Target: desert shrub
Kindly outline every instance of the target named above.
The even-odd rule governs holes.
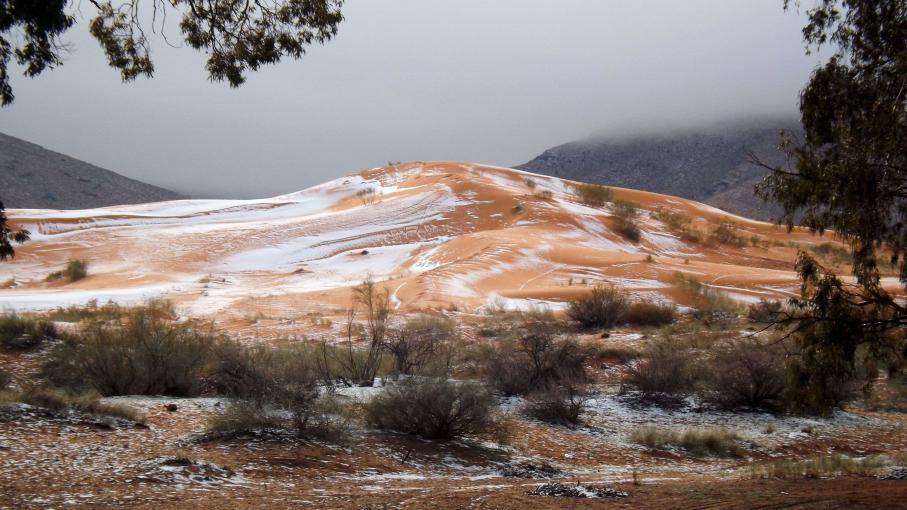
[[[737,230],[735,226],[728,222],[721,222],[715,225],[710,234],[709,241],[716,244],[733,246],[738,247],[745,247],[748,243],[747,239],[737,234]]]
[[[443,316],[423,315],[410,320],[400,329],[389,334],[385,346],[394,361],[396,374],[430,373],[445,374],[450,366],[452,352],[451,343],[457,335],[457,327],[455,321]]]
[[[76,394],[69,394],[53,389],[42,387],[33,387],[27,389],[19,394],[18,400],[22,402],[36,407],[40,407],[58,413],[73,411],[101,416],[120,418],[139,423],[144,422],[144,417],[134,409],[128,406],[120,404],[109,404],[101,402],[97,393],[87,392]]]
[[[611,189],[603,185],[590,183],[578,183],[573,186],[574,195],[584,204],[593,207],[601,207],[612,200],[613,196]]]
[[[14,313],[0,315],[0,347],[6,350],[30,350],[38,348],[46,341],[65,338],[51,322],[18,315]]]
[[[480,384],[469,382],[454,382],[446,379],[426,378],[412,378],[386,388],[366,405],[366,422],[377,428],[417,435],[427,439],[448,440],[466,435],[477,434],[490,430],[493,425],[493,398]]]
[[[836,243],[827,242],[811,247],[810,251],[836,264],[847,263],[852,259],[851,254],[848,249]]]
[[[568,386],[559,386],[554,388],[532,394],[528,398],[528,402],[523,410],[527,415],[548,423],[573,427],[580,423],[586,400],[585,393],[580,389]]]
[[[704,283],[694,276],[677,272],[674,279],[676,285],[691,295],[697,318],[707,318],[711,319],[735,316],[740,312],[740,305],[725,292],[714,288]]]
[[[586,297],[570,301],[567,310],[568,317],[584,328],[610,328],[619,323],[628,307],[627,299],[616,287],[599,285],[592,290],[591,294]]]
[[[46,278],[47,281],[52,281],[59,280],[64,278],[70,282],[75,282],[85,278],[88,274],[88,265],[87,261],[80,259],[73,259],[68,261],[66,267],[61,270],[51,272]]]
[[[220,438],[231,438],[270,432],[284,431],[287,420],[280,409],[270,409],[247,400],[235,400],[227,404],[223,411],[212,415],[207,422],[207,430]]]
[[[748,319],[756,323],[771,324],[779,319],[784,309],[784,305],[781,301],[760,299],[759,303],[754,303],[748,306],[746,315]]]
[[[274,348],[265,346],[248,347],[225,339],[214,348],[214,366],[210,377],[213,388],[234,400],[222,413],[214,417],[209,424],[209,432],[230,437],[270,430],[290,431],[299,437],[324,439],[340,442],[347,436],[349,417],[346,409],[329,395],[322,395],[318,384],[321,373],[318,350],[307,347]]]
[[[8,386],[9,386],[12,381],[12,375],[8,372],[6,370],[0,369],[0,391],[4,390]]]
[[[522,203],[518,201],[512,206],[511,211],[514,214],[518,214],[524,211],[525,207]]]
[[[649,426],[638,429],[631,434],[630,441],[654,449],[665,449],[671,447],[681,448],[693,455],[698,456],[740,457],[744,454],[743,450],[737,443],[738,435],[732,431],[721,428],[687,429],[681,432]]]
[[[321,395],[307,402],[305,406],[296,405],[290,409],[267,403],[241,399],[234,400],[227,404],[223,411],[210,417],[207,424],[207,432],[218,439],[232,438],[267,433],[283,434],[288,433],[300,438],[325,440],[337,443],[345,442],[349,434],[351,417],[347,409],[331,395]]]
[[[72,339],[57,346],[52,350],[42,369],[44,377],[53,385],[73,389],[93,389],[104,395],[151,395],[194,396],[201,392],[203,380],[203,369],[210,358],[211,347],[218,340],[217,336],[194,323],[179,323],[163,320],[139,310],[130,314],[124,323],[105,324],[98,322],[90,324],[79,339]]]
[[[356,196],[363,205],[374,203],[377,199],[376,193],[376,189],[373,187],[367,187],[361,189],[356,192]]]
[[[386,337],[389,330],[392,309],[390,299],[390,291],[386,288],[381,288],[370,278],[366,278],[362,283],[353,289],[352,296],[353,306],[347,311],[346,332],[346,345],[341,348],[335,348],[323,342],[321,351],[325,367],[335,367],[332,374],[345,385],[352,386],[371,386],[382,364]],[[365,316],[365,323],[362,327],[354,321],[360,308]],[[365,348],[353,348],[354,336],[362,344]]]
[[[639,326],[662,326],[672,323],[675,319],[675,308],[671,305],[665,304],[661,304],[651,301],[638,301],[629,305],[622,315],[621,322]]]
[[[554,196],[552,191],[550,190],[539,190],[534,193],[534,196],[542,200],[548,201],[552,200]]]
[[[618,233],[628,240],[635,242],[639,242],[641,238],[641,232],[636,223],[638,215],[638,208],[637,204],[618,200],[613,202],[612,209],[612,213],[614,217],[614,226]]]
[[[785,360],[786,354],[784,346],[778,343],[763,343],[756,340],[742,340],[719,347],[714,354],[703,373],[704,385],[702,392],[705,400],[727,409],[762,409],[772,411],[780,410],[784,407],[785,375]]]
[[[531,190],[535,190],[536,186],[537,188],[537,183],[532,179],[528,177],[524,178],[524,180],[527,187]]]
[[[506,395],[527,395],[537,392],[545,391],[561,386],[575,387],[583,384],[587,378],[585,364],[590,355],[589,351],[570,338],[558,338],[557,332],[542,324],[536,324],[534,328],[526,331],[516,340],[502,340],[492,349],[485,353],[482,370],[487,383]]]
[[[623,386],[638,391],[640,399],[653,403],[667,405],[675,405],[681,401],[682,397],[693,390],[696,379],[696,374],[693,368],[695,358],[689,350],[677,348],[664,340],[647,345],[641,353],[641,358],[626,368],[622,380]]]

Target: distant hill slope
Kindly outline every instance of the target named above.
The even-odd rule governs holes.
[[[549,149],[531,161],[517,167],[524,170],[568,179],[596,182],[678,196],[704,202],[736,214],[764,220],[775,219],[780,213],[780,206],[765,203],[753,193],[753,187],[767,173],[764,169],[748,162],[748,151],[752,151],[762,160],[772,164],[784,163],[784,155],[779,148],[779,128],[799,132],[798,122],[792,119],[763,119],[732,122],[712,128],[652,136],[640,136],[624,139],[593,138],[569,143]]]
[[[179,199],[181,195],[171,191],[138,181],[11,136],[0,134],[0,198],[6,208],[75,209],[81,209]]]

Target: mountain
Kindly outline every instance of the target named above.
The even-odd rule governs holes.
[[[753,187],[766,174],[766,170],[748,161],[750,151],[769,164],[783,164],[786,158],[779,146],[779,128],[799,134],[800,129],[795,119],[761,119],[730,122],[707,129],[690,130],[659,135],[635,136],[624,138],[591,138],[558,146],[547,150],[531,161],[516,167],[524,170],[564,178],[638,189],[673,195],[704,202],[732,213],[764,220],[774,219],[782,212],[778,204],[766,204],[754,194]]]
[[[38,145],[0,133],[0,198],[6,208],[73,209],[84,209],[116,205],[171,200],[182,198],[178,193],[125,177],[116,173],[44,148]]]
[[[601,282],[617,285],[634,295],[684,304],[686,297],[676,286],[678,272],[691,274],[743,301],[796,295],[799,280],[792,267],[798,250],[829,239],[818,239],[800,228],[789,234],[785,228],[732,215],[701,203],[651,192],[613,188],[614,198],[636,203],[637,241],[628,238],[617,217],[621,209],[607,204],[591,208],[575,195],[573,182],[511,169],[467,163],[438,161],[413,163],[370,169],[291,194],[260,200],[190,200],[79,211],[16,210],[10,219],[35,233],[35,240],[21,246],[14,261],[0,265],[0,280],[15,282],[0,291],[0,304],[9,309],[37,309],[80,303],[90,300],[130,302],[162,295],[195,316],[211,316],[222,322],[262,314],[269,317],[306,317],[305,313],[340,314],[349,305],[350,289],[369,276],[389,291],[391,301],[401,310],[415,311],[438,307],[472,311],[492,307],[523,308],[539,304],[557,309]],[[75,257],[89,261],[89,277],[73,283],[45,281],[45,276]]]

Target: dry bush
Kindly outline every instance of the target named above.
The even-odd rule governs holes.
[[[255,435],[270,432],[279,432],[284,430],[286,425],[285,415],[278,409],[269,409],[247,400],[237,400],[229,403],[222,412],[212,415],[207,421],[207,431],[219,438],[232,438],[251,435]]]
[[[612,214],[614,218],[614,226],[618,233],[628,240],[635,242],[639,242],[641,238],[641,232],[636,223],[638,215],[638,204],[618,200],[613,202],[612,210]]]
[[[759,303],[755,303],[748,306],[746,315],[748,319],[754,322],[764,324],[770,324],[775,322],[780,319],[784,309],[784,305],[781,301],[760,299]]]
[[[70,282],[75,282],[85,278],[88,274],[88,264],[86,260],[79,259],[68,260],[66,267],[64,269],[52,272],[46,277],[46,281],[52,281],[59,280],[64,278]]]
[[[12,381],[12,375],[8,372],[6,370],[0,369],[0,391],[4,390],[8,386],[9,386]]]
[[[590,183],[578,183],[573,186],[574,195],[584,204],[593,207],[601,207],[612,200],[613,196],[611,189],[603,185]]]
[[[123,324],[117,323],[110,324],[96,323],[89,325],[79,339],[71,339],[55,347],[50,353],[42,369],[44,377],[54,386],[72,389],[93,389],[104,395],[152,395],[193,396],[201,393],[203,382],[203,369],[210,359],[211,348],[219,338],[211,332],[193,323],[176,323],[160,319],[140,309],[131,313]]]
[[[144,423],[144,417],[137,411],[129,406],[118,404],[108,404],[101,402],[99,397],[96,393],[90,392],[78,394],[67,394],[58,390],[42,387],[33,387],[25,390],[18,395],[18,400],[29,405],[43,408],[56,413],[64,413],[72,411],[101,416],[120,418],[139,423]]]
[[[649,426],[638,429],[631,434],[630,441],[654,449],[664,449],[672,447],[682,448],[694,456],[742,457],[745,452],[737,443],[739,439],[737,434],[726,429],[720,428],[687,429],[681,432]]]
[[[589,296],[568,302],[567,316],[584,328],[610,328],[620,323],[629,305],[625,296],[614,286],[599,285],[594,288]]]
[[[65,338],[51,322],[18,315],[14,313],[0,315],[0,347],[6,350],[15,351],[21,351],[37,349],[44,343],[52,340]]]
[[[779,343],[763,343],[756,340],[742,340],[719,347],[707,364],[707,368],[703,372],[703,382],[702,395],[705,400],[726,409],[758,409],[777,411],[783,409],[786,377],[785,363],[786,355],[785,347]]]
[[[222,436],[235,436],[276,429],[293,432],[297,436],[342,442],[348,431],[349,417],[346,409],[329,395],[322,395],[318,384],[321,373],[317,350],[304,347],[272,348],[264,346],[246,347],[232,341],[223,341],[215,349],[215,362],[210,382],[220,392],[234,399],[223,413],[213,418],[209,425],[209,430]]]
[[[621,318],[621,322],[638,326],[663,326],[672,323],[675,319],[675,315],[676,311],[673,305],[656,303],[652,301],[640,301],[630,304],[624,312]]]
[[[346,334],[346,345],[341,348],[332,348],[325,343],[321,346],[324,365],[328,367],[334,366],[338,369],[334,374],[343,384],[350,386],[371,386],[381,366],[391,315],[390,293],[387,288],[379,289],[377,285],[371,278],[367,278],[363,283],[353,289],[353,306],[347,311]],[[365,315],[365,326],[360,329],[354,320],[360,307]],[[353,346],[355,336],[365,347],[361,349]]]
[[[545,201],[551,201],[554,196],[552,190],[539,190],[534,193],[535,197]]]
[[[458,336],[457,325],[453,320],[443,316],[423,315],[408,321],[402,328],[387,335],[385,348],[394,360],[395,373],[408,375],[417,374],[447,374],[453,356],[452,343]]]
[[[675,285],[689,293],[693,299],[697,318],[718,319],[736,317],[740,312],[740,305],[725,292],[714,288],[704,283],[694,276],[677,272],[674,279]]]
[[[682,400],[683,396],[691,392],[696,381],[696,374],[694,370],[694,355],[688,350],[679,348],[665,341],[659,341],[647,345],[643,351],[640,359],[626,368],[622,380],[623,386],[639,392],[639,397],[644,401],[665,405],[676,405]]]
[[[566,386],[559,386],[554,388],[532,394],[528,398],[528,403],[523,407],[523,412],[530,416],[545,422],[549,423],[574,427],[581,422],[581,415],[584,409],[586,401],[585,392],[577,388]]]
[[[586,382],[587,377],[585,365],[591,354],[589,350],[579,345],[575,340],[568,338],[559,338],[556,330],[551,326],[540,322],[526,328],[517,340],[502,340],[493,348],[485,351],[482,367],[482,372],[487,383],[506,395],[527,395],[537,392],[549,390],[559,386],[579,386]]]
[[[749,243],[747,239],[737,234],[737,227],[731,223],[727,222],[721,222],[714,226],[710,234],[708,241],[713,244],[734,246],[739,248],[744,247]]]
[[[117,321],[136,313],[141,313],[162,319],[177,320],[178,316],[173,305],[170,301],[158,299],[152,299],[139,306],[133,307],[124,307],[112,301],[99,306],[97,300],[93,300],[82,306],[72,305],[65,307],[58,307],[49,313],[47,317],[50,321],[69,322],[96,321]]]
[[[417,435],[427,439],[447,440],[490,431],[493,427],[493,399],[486,389],[479,384],[468,382],[453,382],[446,379],[424,378],[410,378],[394,386],[389,386],[366,405],[366,422],[377,428]]]

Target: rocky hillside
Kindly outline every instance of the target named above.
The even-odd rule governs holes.
[[[781,210],[777,205],[763,203],[753,192],[753,187],[765,174],[765,170],[749,162],[748,155],[750,150],[767,163],[780,164],[785,160],[779,148],[779,129],[799,131],[798,123],[792,119],[763,119],[759,120],[744,120],[704,129],[653,136],[639,136],[625,139],[593,138],[569,143],[549,149],[531,161],[517,167],[524,170],[569,179],[596,182],[678,196],[704,202],[736,214],[766,220],[774,219]]]
[[[7,208],[72,209],[81,209],[179,199],[180,195],[174,192],[138,181],[11,136],[0,134],[0,199]]]

